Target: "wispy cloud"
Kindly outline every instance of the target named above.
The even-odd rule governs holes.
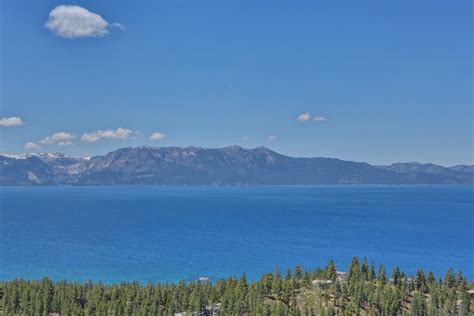
[[[313,118],[313,122],[314,121],[320,122],[327,121],[327,118],[322,116],[317,116]]]
[[[314,117],[308,112],[304,112],[297,117],[297,121],[302,122],[314,121],[319,122],[327,121],[327,118],[323,116],[314,116]]]
[[[244,136],[244,137],[241,138],[241,140],[246,141],[250,140],[249,139],[249,138]]]
[[[277,137],[273,135],[271,135],[267,137],[267,140],[272,141],[276,139]]]
[[[92,12],[82,7],[74,5],[58,5],[49,13],[49,17],[44,26],[58,36],[64,38],[74,39],[75,38],[98,37],[108,36],[110,28],[118,28],[122,30],[124,29],[124,25],[117,23],[110,23],[103,18],[98,14]]]
[[[126,29],[124,25],[119,23],[111,23],[109,27],[112,28],[117,28],[121,30],[121,31],[125,31],[125,29]]]
[[[69,133],[65,132],[58,132],[60,133],[56,133],[51,136],[46,137],[39,141],[40,144],[56,144],[60,146],[68,146],[72,145],[72,141],[75,137],[75,136]]]
[[[310,113],[306,112],[305,112],[301,114],[297,117],[297,120],[301,122],[305,122],[311,120],[311,116]]]
[[[6,117],[1,119],[0,120],[0,126],[6,127],[10,127],[23,125],[23,122],[21,118],[19,117]]]
[[[100,130],[90,133],[85,133],[81,136],[81,140],[87,142],[93,142],[97,141],[101,139],[118,139],[125,140],[130,138],[130,136],[134,133],[129,129],[119,127],[121,128],[119,128],[115,130],[103,130],[105,131]]]
[[[161,140],[166,137],[166,134],[159,132],[155,132],[150,136],[150,140]]]
[[[33,142],[27,142],[24,147],[27,150],[38,150],[42,147],[37,144]]]

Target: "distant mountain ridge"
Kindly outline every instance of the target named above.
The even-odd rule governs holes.
[[[53,154],[47,153],[14,155],[0,154],[0,186],[54,185],[230,185],[295,185],[328,184],[474,184],[474,165],[466,165],[444,167],[433,164],[407,163],[395,163],[389,166],[376,166],[361,162],[345,161],[333,158],[296,158],[283,155],[264,147],[245,149],[238,146],[232,146],[221,148],[175,147],[147,147],[121,148],[102,156],[75,158],[62,154]]]

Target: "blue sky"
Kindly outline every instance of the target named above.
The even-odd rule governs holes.
[[[473,159],[472,64],[472,6],[470,1],[244,1],[48,1],[3,1],[1,11],[1,98],[0,129],[1,151],[11,153],[24,152],[27,142],[35,143],[39,151],[64,152],[73,155],[96,155],[121,147],[145,145],[218,147],[236,144],[245,147],[265,146],[282,153],[295,156],[323,156],[381,164],[403,161],[433,162],[445,165],[471,164]],[[88,10],[92,18],[92,31],[69,21],[68,11],[57,10],[47,27],[50,12],[60,5],[75,5]]]

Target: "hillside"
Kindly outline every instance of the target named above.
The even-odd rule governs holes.
[[[377,272],[373,263],[353,258],[347,273],[337,271],[332,260],[325,269],[305,270],[298,266],[282,275],[277,268],[273,273],[264,273],[259,280],[247,280],[245,274],[238,278],[234,277],[218,280],[214,283],[205,278],[190,282],[159,284],[149,283],[145,285],[135,282],[123,282],[119,284],[87,283],[53,282],[48,278],[44,278],[40,281],[18,280],[0,282],[0,315],[188,315],[363,315],[473,315],[473,283],[466,279],[461,272],[448,271],[437,279],[433,273],[418,270],[415,276],[409,276],[396,267],[391,274],[386,272],[384,266],[380,265]]]
[[[0,185],[6,186],[41,185],[200,185],[307,185],[330,184],[474,184],[473,166],[457,166],[448,168],[432,164],[406,163],[398,163],[387,166],[374,166],[366,163],[340,160],[333,158],[298,158],[282,155],[264,147],[246,149],[236,146],[213,149],[194,147],[142,147],[118,149],[105,155],[88,158],[75,158],[60,154],[46,154],[0,155]]]

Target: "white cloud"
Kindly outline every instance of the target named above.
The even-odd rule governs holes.
[[[161,140],[166,137],[166,135],[160,132],[156,132],[154,133],[150,136],[150,140]]]
[[[58,132],[60,133],[56,133],[51,136],[46,137],[38,142],[41,144],[57,144],[61,146],[65,146],[72,145],[71,141],[76,137],[71,134],[66,132]]]
[[[91,133],[85,133],[81,136],[81,140],[87,142],[93,142],[97,141],[101,139],[120,139],[124,140],[128,139],[133,132],[129,129],[125,128],[119,128],[114,131],[115,130],[104,130],[106,131],[99,130],[95,132]]]
[[[242,137],[241,139],[244,141],[248,141],[250,139],[247,137]]]
[[[125,26],[119,23],[111,23],[109,27],[112,28],[117,28],[121,30],[122,31],[126,30],[125,29]]]
[[[319,122],[327,121],[327,118],[323,116],[314,116],[313,118],[309,112],[304,112],[297,117],[297,120],[300,122],[314,121]]]
[[[276,139],[276,136],[272,135],[271,135],[267,137],[267,140],[271,141]]]
[[[27,150],[38,150],[42,147],[37,144],[33,142],[27,142],[24,147]]]
[[[311,120],[311,116],[309,112],[305,112],[301,114],[297,117],[297,120],[301,122],[305,122]]]
[[[317,116],[313,118],[313,121],[324,122],[322,121],[327,121],[327,118],[322,116]]]
[[[7,117],[9,118],[4,118],[0,119],[0,126],[8,127],[17,126],[23,125],[23,122],[21,118],[17,117]]]
[[[79,6],[73,5],[59,5],[50,11],[48,21],[43,25],[59,37],[72,39],[74,38],[97,37],[102,37],[109,34],[109,28],[118,28],[123,30],[124,26],[118,23],[113,23],[111,24],[99,15]]]

